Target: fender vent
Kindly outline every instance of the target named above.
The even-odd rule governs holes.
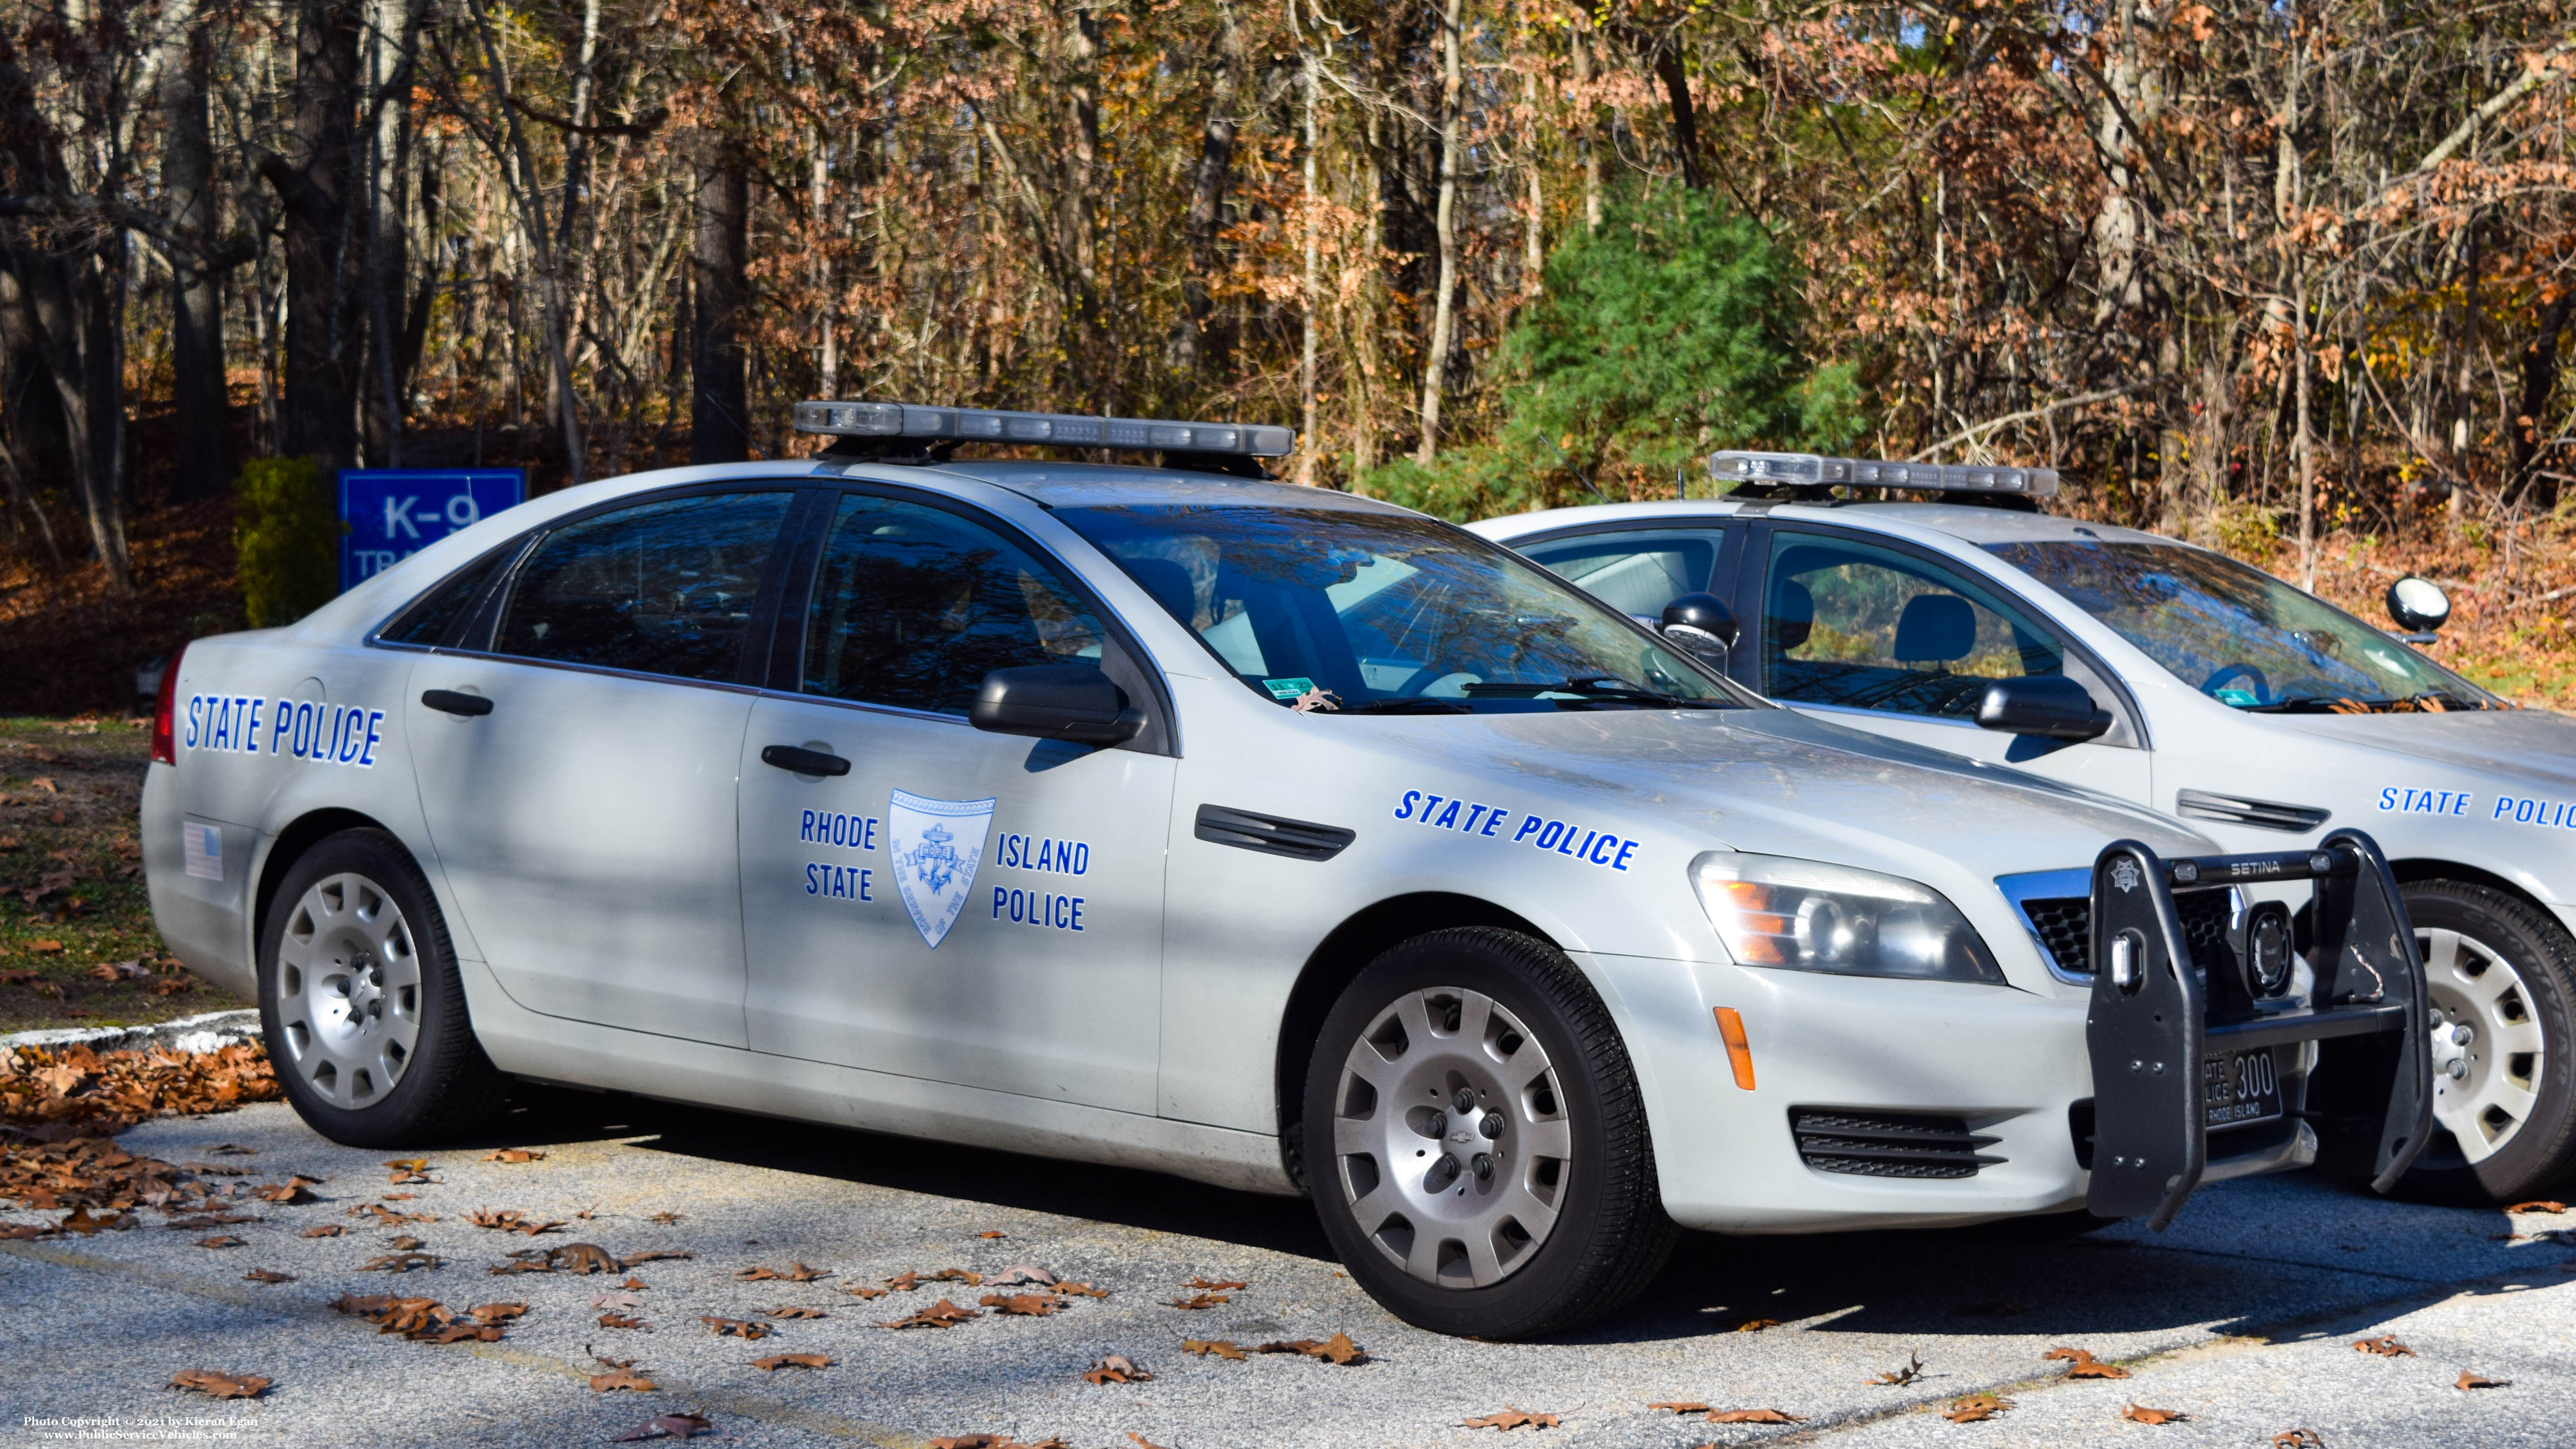
[[[2076,975],[2090,975],[2093,969],[2090,957],[2090,899],[2078,897],[2027,899],[2020,904],[2027,921],[2061,971]],[[2193,961],[2204,971],[2226,964],[2226,935],[2232,912],[2231,891],[2201,890],[2175,893],[2176,910]]]
[[[2297,833],[2314,830],[2325,824],[2331,816],[2327,809],[2294,805],[2185,789],[2177,793],[2176,813],[2182,817]]]
[[[1971,1133],[1961,1116],[1792,1107],[1787,1115],[1800,1156],[1807,1166],[1821,1171],[1884,1177],[1949,1179],[1973,1177],[1983,1166],[1999,1164],[2007,1160],[1978,1151],[2001,1139]]]
[[[1194,833],[1198,840],[1315,862],[1329,861],[1357,838],[1354,830],[1204,804],[1197,809]]]

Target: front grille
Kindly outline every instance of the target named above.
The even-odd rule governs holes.
[[[2078,975],[2090,975],[2090,898],[2077,896],[2025,900],[2021,904],[2026,918],[2060,971]],[[2232,913],[2231,891],[2215,889],[2175,893],[2176,911],[2192,961],[2204,974],[2227,963],[2227,933]]]
[[[2000,1164],[2006,1159],[1979,1153],[2001,1139],[1971,1133],[1964,1118],[1947,1115],[1791,1107],[1787,1116],[1802,1160],[1816,1170],[1869,1176],[1951,1180],[1975,1176],[1982,1166]]]

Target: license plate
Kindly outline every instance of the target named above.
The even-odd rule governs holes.
[[[2206,1127],[2215,1129],[2278,1118],[2283,1111],[2273,1055],[2269,1047],[2206,1055],[2203,1066]]]

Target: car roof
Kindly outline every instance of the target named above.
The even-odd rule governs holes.
[[[1898,525],[1898,531],[1921,529],[1945,534],[1973,545],[2083,539],[2100,542],[2174,544],[2182,541],[2116,525],[1995,507],[1941,503],[1773,504],[1768,507],[1727,498],[1578,506],[1482,520],[1468,526],[1489,538],[1508,539],[1543,531],[1592,525],[1709,522],[1736,516],[1758,516],[1787,521],[1842,523],[1849,526]]]
[[[952,460],[940,463],[905,467],[904,472],[925,471],[967,478],[1018,493],[1050,508],[1093,507],[1150,503],[1158,505],[1346,510],[1408,515],[1412,512],[1392,504],[1331,489],[1186,470],[1135,466],[996,460]]]

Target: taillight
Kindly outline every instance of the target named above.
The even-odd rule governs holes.
[[[174,714],[175,686],[181,672],[185,648],[184,644],[168,658],[159,683],[151,734],[150,757],[153,762],[176,765]]]

